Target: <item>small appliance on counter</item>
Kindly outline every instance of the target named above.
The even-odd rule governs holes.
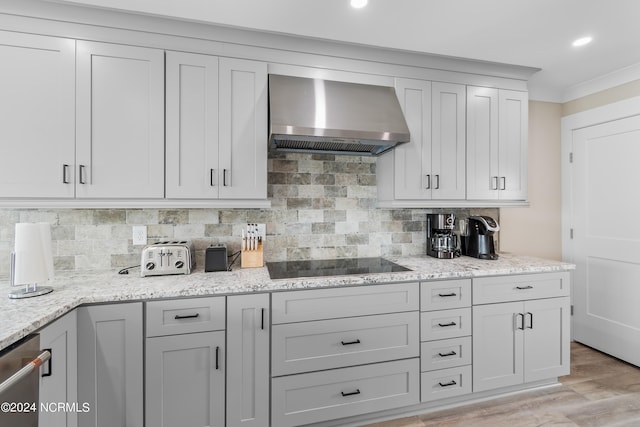
[[[467,225],[462,227],[461,238],[462,246],[462,254],[472,257],[489,260],[494,260],[498,259],[498,255],[495,251],[494,238],[494,233],[499,231],[499,226],[493,218],[486,216],[470,216]]]
[[[195,266],[195,255],[193,243],[187,239],[183,241],[164,241],[145,246],[142,251],[141,258],[141,277],[150,276],[185,274],[190,274]]]
[[[455,215],[451,213],[446,214],[427,214],[426,235],[427,255],[442,259],[451,259],[461,254],[458,248],[458,240],[457,236],[454,232],[455,222]]]
[[[227,249],[226,245],[222,244],[208,246],[205,251],[205,265],[204,272],[229,271]]]

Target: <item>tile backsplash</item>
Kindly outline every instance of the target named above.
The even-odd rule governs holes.
[[[242,226],[247,223],[266,223],[265,261],[404,255],[425,254],[425,219],[428,212],[454,212],[458,218],[474,214],[486,214],[498,219],[499,209],[376,209],[376,159],[365,157],[270,152],[268,163],[268,196],[273,207],[268,209],[0,209],[0,276],[8,276],[10,253],[13,247],[15,222],[50,222],[52,226],[55,270],[93,270],[116,269],[139,264],[142,246],[132,246],[132,225],[147,225],[149,243],[167,239],[191,239],[195,244],[197,264],[203,265],[205,247],[215,243],[225,243],[230,253],[239,250]]]

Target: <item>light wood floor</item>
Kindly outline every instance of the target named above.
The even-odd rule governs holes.
[[[517,395],[432,413],[385,422],[367,425],[366,427],[425,427],[429,426],[448,427],[531,427],[535,426],[640,427],[640,368],[636,367],[577,343],[572,343],[571,375],[559,378],[562,386]]]

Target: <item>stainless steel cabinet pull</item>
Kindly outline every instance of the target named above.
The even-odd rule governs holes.
[[[0,383],[0,395],[6,390],[16,383],[20,381],[26,377],[32,372],[37,369],[52,356],[49,351],[44,351],[42,353],[8,378],[4,382]]]
[[[263,307],[261,310],[261,330],[264,330],[264,320],[265,310]]]
[[[432,175],[429,174],[425,175],[427,179],[427,184],[425,188],[426,189],[430,189],[431,187],[431,176]]]
[[[501,180],[502,185],[501,186],[500,190],[506,190],[506,176],[505,178],[504,176],[500,178]]]
[[[358,339],[354,340],[356,341],[344,342],[346,341],[341,341],[341,343],[343,346],[356,344],[360,344],[362,342]]]
[[[452,293],[444,294],[439,293],[438,296],[441,297],[453,297],[458,295],[456,293]]]
[[[174,319],[177,320],[194,318],[198,318],[199,317],[199,313],[194,313],[196,314],[186,315],[175,315]]]
[[[347,393],[343,392],[341,392],[341,395],[344,397],[353,395],[357,395],[361,393],[362,392],[358,389],[355,390],[357,391]]]
[[[516,286],[516,289],[520,290],[533,289],[533,286],[529,285],[525,286]]]
[[[448,327],[455,326],[458,324],[455,322],[449,322],[451,323],[441,324],[443,323],[438,323],[438,326],[443,327]]]
[[[494,176],[493,178],[492,176],[492,181],[493,185],[492,186],[492,190],[497,190],[499,189],[498,184],[498,176]]]
[[[516,329],[520,330],[524,330],[525,329],[524,324],[524,314],[520,313],[519,313],[515,315],[516,321]],[[519,327],[517,319],[520,318],[521,316],[521,322]]]
[[[227,169],[223,169],[223,186],[227,186],[226,178],[227,176]]]
[[[67,164],[63,164],[62,179],[63,184],[69,184],[68,175],[68,171],[69,165]]]
[[[445,387],[452,386],[457,384],[455,380],[452,380],[448,383],[443,384],[442,382],[437,383],[442,387]]]
[[[85,165],[79,165],[79,183],[82,184],[86,184],[84,170],[85,172]]]
[[[435,189],[439,189],[439,182],[440,184],[439,174],[436,174],[435,177],[436,180]]]
[[[214,175],[215,169],[210,169],[210,186],[215,186],[214,181]]]
[[[450,351],[449,353],[445,353],[445,354],[439,352],[438,355],[441,357],[447,357],[456,355],[458,354],[454,351]]]
[[[216,346],[215,353],[215,369],[218,370],[219,370],[219,346]]]
[[[530,312],[525,313],[530,316],[530,322],[528,327],[526,328],[530,329],[533,329],[533,314]]]
[[[49,348],[48,349],[44,349],[41,351],[45,352],[49,352],[50,355],[46,363],[46,372],[41,373],[41,377],[47,377],[52,376],[52,350],[53,349]]]

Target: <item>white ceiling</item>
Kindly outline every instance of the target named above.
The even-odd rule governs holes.
[[[563,102],[606,86],[640,78],[640,0],[370,0],[366,8],[358,10],[350,8],[348,0],[53,0],[63,3],[77,3],[95,6],[259,30],[382,47],[542,68],[530,80],[530,94],[533,99]],[[591,44],[578,48],[571,47],[572,40],[586,35],[594,37]]]

